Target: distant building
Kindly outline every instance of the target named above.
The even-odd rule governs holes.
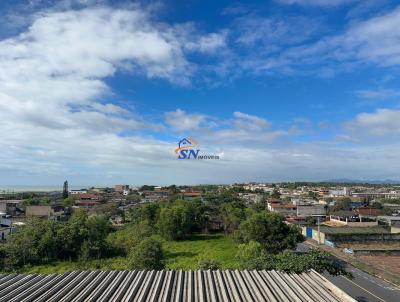
[[[0,241],[4,241],[9,234],[10,234],[11,228],[9,227],[0,227]]]
[[[26,215],[27,217],[31,217],[46,218],[56,220],[61,220],[62,217],[65,216],[64,207],[60,205],[29,205],[31,206],[26,206]]]
[[[332,197],[336,197],[347,196],[348,192],[347,188],[346,187],[341,190],[330,190],[329,192],[329,196]]]
[[[100,196],[97,194],[82,193],[82,194],[77,195],[77,198],[79,198],[79,200],[91,200],[98,201],[100,200]]]
[[[158,190],[156,191],[144,191],[140,192],[141,194],[144,198],[146,202],[151,202],[156,201],[162,199],[168,198],[170,194],[170,191],[168,190]]]
[[[345,211],[341,211],[339,212],[333,213],[329,217],[329,221],[328,221],[324,223],[330,226],[339,226],[360,227],[370,227],[377,226],[378,222],[376,218],[372,217],[367,217],[360,215],[353,213],[355,212]]]
[[[277,212],[282,214],[286,216],[291,216],[296,215],[297,210],[297,206],[292,204],[290,204],[282,203],[282,201],[278,199],[269,199],[267,203],[267,207],[269,211],[273,212]]]
[[[393,227],[391,228],[379,226],[366,227],[350,226],[334,227],[322,225],[319,233],[317,227],[302,227],[302,234],[306,237],[330,246],[337,246],[338,244],[349,243],[360,243],[364,244],[368,242],[380,242],[384,243],[393,242],[398,242],[400,239],[400,233],[392,231]]]
[[[80,194],[87,194],[87,190],[85,189],[80,189],[78,190],[71,190],[70,189],[69,194],[73,195]]]
[[[183,199],[189,201],[193,200],[194,199],[198,198],[202,200],[203,193],[201,192],[185,192],[183,195]]]
[[[359,207],[355,209],[354,208],[354,212],[360,215],[369,216],[377,216],[379,214],[380,210],[376,208],[368,206],[363,206],[365,207]]]
[[[302,216],[306,217],[318,215],[325,216],[327,213],[327,206],[322,204],[301,204],[297,205],[297,216]]]
[[[263,198],[261,194],[251,193],[240,193],[239,196],[245,200],[247,204],[252,204],[261,202]]]
[[[0,213],[0,227],[11,227],[12,225],[12,219],[10,215],[4,215]]]
[[[68,197],[68,181],[66,180],[63,185],[63,197],[64,199]]]
[[[75,201],[75,205],[74,208],[83,208],[88,209],[100,204],[100,202],[91,200],[77,200],[79,201]]]
[[[115,185],[114,188],[115,191],[121,193],[125,192],[124,191],[124,190],[128,190],[129,192],[129,185]]]
[[[377,218],[379,222],[382,222],[390,226],[396,227],[400,227],[400,216],[378,216]]]
[[[23,201],[24,200],[0,200],[0,213],[8,215],[15,216],[20,213],[24,211],[22,209]]]

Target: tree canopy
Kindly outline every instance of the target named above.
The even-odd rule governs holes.
[[[272,212],[261,212],[259,213],[255,213],[241,223],[237,235],[240,242],[244,243],[248,243],[251,241],[259,242],[264,250],[270,253],[278,253],[286,249],[292,249],[296,247],[297,243],[304,241],[304,238],[297,227],[293,225],[289,225],[284,222],[284,218],[280,214]]]

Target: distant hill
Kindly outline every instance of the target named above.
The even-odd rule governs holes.
[[[333,179],[324,181],[322,182],[332,183],[336,183],[363,184],[400,184],[400,180],[384,179],[386,180],[368,180],[348,179],[344,178],[342,179]]]

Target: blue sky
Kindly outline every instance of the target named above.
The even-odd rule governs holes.
[[[42,0],[20,1],[1,1],[0,11],[4,21],[0,28],[0,185],[55,185],[67,178],[73,184],[98,185],[120,183],[188,184],[263,181],[323,180],[339,178],[360,179],[400,179],[398,169],[400,161],[400,89],[399,76],[400,54],[400,6],[397,1],[317,0],[229,1],[142,1],[70,0],[58,1]],[[220,154],[221,160],[177,160],[174,148],[182,137],[194,137],[203,153]]]

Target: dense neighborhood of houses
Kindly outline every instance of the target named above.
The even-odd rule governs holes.
[[[387,253],[400,254],[400,186],[355,184],[340,185],[336,184],[292,184],[288,183],[276,184],[255,183],[213,186],[148,186],[134,187],[127,185],[116,185],[111,188],[95,188],[69,189],[66,181],[62,191],[48,192],[27,192],[15,193],[5,192],[0,195],[0,240],[5,240],[10,233],[17,232],[31,217],[64,221],[78,208],[85,209],[90,214],[108,210],[111,223],[117,227],[123,225],[131,208],[144,204],[179,199],[205,202],[214,191],[233,190],[248,206],[257,205],[273,212],[279,212],[284,216],[287,223],[299,225],[304,236],[326,246],[335,247],[346,253],[355,254],[359,252],[373,254],[383,250]],[[214,224],[218,226],[220,222],[215,220]]]

